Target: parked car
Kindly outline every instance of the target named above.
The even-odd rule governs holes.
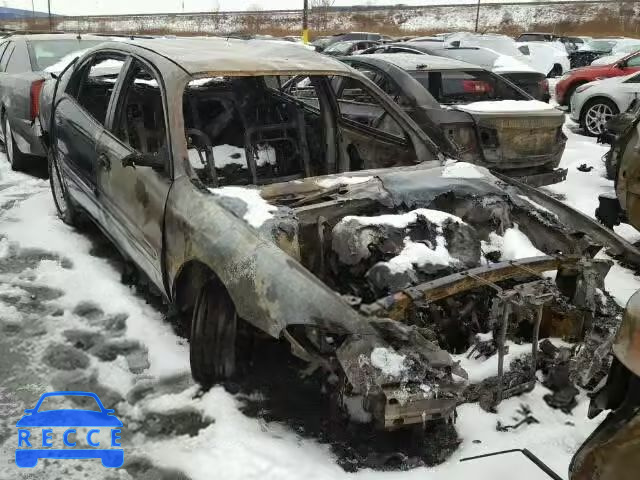
[[[425,115],[441,127],[461,149],[461,158],[466,161],[482,165],[515,177],[522,177],[527,183],[539,186],[562,181],[566,176],[566,169],[557,169],[564,149],[566,138],[562,132],[564,117],[563,113],[545,103],[536,101],[501,77],[474,65],[445,58],[404,54],[371,54],[342,58],[344,62],[368,76],[403,107],[420,126]]]
[[[583,67],[569,71],[560,79],[556,86],[556,100],[559,105],[570,107],[571,103],[571,98],[578,87],[587,83],[600,79],[624,76],[629,75],[640,70],[640,51],[627,56],[617,62],[607,65],[591,66]]]
[[[606,65],[614,63],[622,59],[632,53],[640,52],[640,40],[638,40],[633,42],[621,44],[614,46],[610,54],[598,58],[591,63],[592,66]]]
[[[374,46],[380,45],[380,42],[365,40],[350,40],[348,41],[343,41],[334,43],[326,48],[322,52],[323,54],[333,56],[344,56],[358,54]]]
[[[362,54],[381,53],[399,53],[424,54],[443,57],[470,63],[491,71],[504,77],[513,83],[536,99],[546,101],[550,100],[549,85],[546,75],[537,71],[530,66],[514,58],[499,53],[488,48],[474,47],[436,47],[420,42],[405,42],[403,43],[383,45],[365,50]]]
[[[591,136],[598,136],[605,132],[605,127],[608,121],[621,112],[625,112],[640,95],[640,72],[628,76],[608,78],[584,84],[577,88],[571,99],[571,118],[580,124],[585,133]]]
[[[38,115],[38,101],[40,90],[45,80],[52,75],[46,70],[71,52],[88,48],[103,42],[104,38],[92,36],[80,36],[76,34],[30,34],[26,35],[12,35],[5,38],[0,43],[0,122],[2,127],[0,133],[7,152],[7,158],[14,170],[24,169],[32,159],[39,163],[47,156],[39,137],[39,126],[35,121]]]
[[[581,46],[577,51],[570,53],[569,57],[571,68],[577,68],[590,65],[599,58],[610,55],[625,48],[637,45],[640,41],[635,39],[620,37],[608,37],[606,38],[592,39]]]
[[[72,225],[82,213],[96,223],[124,256],[171,305],[189,335],[192,376],[204,387],[237,376],[265,359],[256,344],[271,339],[297,357],[289,362],[323,384],[328,398],[337,403],[336,413],[352,407],[380,428],[390,430],[454,419],[467,374],[446,350],[464,352],[476,332],[507,331],[508,316],[496,318],[489,312],[514,312],[513,319],[541,309],[540,297],[552,303],[554,321],[546,323],[540,334],[558,336],[557,324],[581,337],[591,323],[600,326],[606,313],[597,305],[589,311],[580,299],[594,299],[612,262],[592,258],[604,243],[624,257],[635,255],[635,248],[588,218],[541,192],[468,163],[448,162],[435,142],[374,83],[342,62],[294,46],[250,40],[196,39],[112,41],[87,52],[55,81],[50,80],[42,91],[40,115],[50,153],[50,179],[53,199],[60,218]],[[519,260],[497,248],[483,254],[495,229],[497,236],[525,232],[544,256]],[[511,381],[504,390],[501,376],[496,391],[487,386],[488,407],[536,382]],[[435,308],[441,319],[429,340],[423,322]],[[470,301],[482,315],[461,315],[458,306]],[[537,278],[544,271],[557,272],[558,284]],[[502,285],[499,299],[486,284]],[[499,356],[503,362],[504,344],[496,334]],[[515,298],[519,301],[496,307],[496,302]]]
[[[524,55],[530,65],[540,72],[546,73],[547,77],[554,78],[562,75],[566,72],[570,70],[570,62],[566,51],[561,44],[546,42],[517,42],[518,48]]]
[[[580,47],[585,42],[581,37],[557,35],[550,33],[544,33],[528,32],[520,35],[514,40],[517,42],[543,42],[552,43],[556,42],[562,44],[566,51],[569,52],[573,51]]]
[[[384,39],[381,34],[365,32],[351,32],[347,33],[342,33],[320,38],[310,44],[315,47],[316,51],[321,52],[332,44],[339,42],[353,40],[364,40],[382,42]]]

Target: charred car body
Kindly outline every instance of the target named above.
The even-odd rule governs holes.
[[[599,196],[599,205],[595,213],[597,219],[607,227],[612,228],[623,222],[631,224],[635,228],[640,230],[640,134],[638,130],[640,123],[640,102],[633,102],[628,111],[612,118],[606,125],[606,131],[602,138],[612,146],[605,156],[607,178],[614,180],[614,191]]]
[[[373,54],[344,58],[343,61],[368,76],[400,105],[434,139],[439,134],[428,128],[435,123],[459,148],[458,158],[519,178],[529,184],[539,186],[563,181],[567,170],[558,168],[567,138],[562,131],[564,116],[562,112],[542,102],[534,101],[524,93],[497,75],[471,64],[434,56],[396,53],[392,54]],[[366,99],[357,97],[358,93],[347,90],[338,94],[346,99],[349,95],[359,103],[366,103]]]
[[[504,354],[505,338],[548,336],[593,339],[617,318],[608,306],[595,300],[610,263],[592,258],[605,242],[620,254],[637,261],[640,253],[614,234],[536,190],[467,163],[446,162],[435,143],[372,82],[341,62],[297,48],[256,41],[227,40],[141,40],[106,44],[88,52],[43,91],[41,111],[51,149],[50,174],[53,197],[60,217],[72,224],[81,212],[86,213],[181,313],[190,336],[192,376],[204,386],[240,374],[246,353],[242,340],[249,330],[288,343],[294,355],[305,362],[306,371],[327,376],[341,406],[363,410],[379,427],[389,430],[453,417],[466,387],[465,373],[447,351],[463,353],[477,333],[496,332],[481,348]],[[335,95],[335,76],[365,92],[378,102],[380,118],[376,123],[349,115],[348,102]],[[536,383],[530,375],[524,385],[504,373],[486,403],[491,405]],[[511,242],[525,234],[533,240],[535,258],[515,259]],[[305,76],[315,95],[296,97],[287,90],[287,79]],[[377,128],[381,123],[396,122],[396,134]],[[546,271],[558,271],[555,282],[540,274]]]

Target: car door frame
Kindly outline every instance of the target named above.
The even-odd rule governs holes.
[[[149,253],[148,243],[138,231],[134,232],[127,228],[128,222],[124,221],[115,206],[106,200],[101,188],[101,172],[97,174],[97,197],[102,199],[104,229],[109,231],[108,235],[114,244],[119,245],[119,249],[127,259],[137,258],[145,264],[138,266],[163,294],[166,289],[164,270],[164,220],[165,210],[163,205],[160,223],[161,236],[160,247],[155,256]],[[167,161],[164,174],[167,182],[165,204],[174,179],[174,168],[171,129],[167,91],[160,69],[149,60],[133,52],[128,52],[128,58],[123,68],[117,84],[112,95],[105,122],[105,127],[95,145],[99,150],[103,136],[109,136],[110,140],[125,144],[115,133],[118,109],[122,107],[122,103],[126,100],[128,81],[133,73],[134,65],[138,62],[146,67],[151,72],[158,84],[161,92],[167,150]],[[151,171],[151,167],[138,167],[134,173],[143,177]],[[121,230],[117,232],[112,231],[112,226]]]
[[[112,105],[116,96],[116,92],[123,78],[123,73],[131,61],[129,52],[112,49],[105,49],[92,52],[84,58],[76,61],[68,81],[63,85],[64,89],[61,96],[54,99],[55,103],[51,110],[52,123],[55,124],[55,114],[59,103],[64,100],[65,96],[101,127],[101,131],[94,140],[94,148],[97,147],[97,141],[107,127],[107,122]],[[124,62],[119,74],[107,107],[107,114],[103,125],[79,102],[77,97],[70,94],[67,89],[75,73],[82,75],[81,70],[91,63],[98,55],[113,54],[124,57]],[[74,188],[70,188],[67,184],[67,189],[71,194],[74,200],[85,210],[91,213],[93,219],[109,238],[109,234],[104,227],[104,220],[100,214],[100,207],[97,192],[97,177],[94,185],[87,181],[86,176],[77,169],[58,158],[58,167],[66,183],[72,181]],[[55,151],[55,144],[51,147]]]

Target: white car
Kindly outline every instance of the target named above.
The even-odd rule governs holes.
[[[547,76],[557,76],[569,70],[569,62],[566,50],[562,44],[535,42],[525,42],[517,43],[509,36],[497,34],[483,34],[459,33],[446,36],[446,43],[452,46],[465,47],[479,47],[489,49],[511,58]]]
[[[582,85],[577,88],[571,99],[571,118],[580,124],[586,134],[592,136],[597,136],[604,132],[605,123],[614,116],[627,110],[633,101],[640,97],[640,72],[631,75],[604,79]]]
[[[517,42],[516,44],[521,52],[528,58],[530,64],[535,68],[550,77],[555,77],[560,76],[570,70],[570,63],[567,51],[563,44],[559,42]]]

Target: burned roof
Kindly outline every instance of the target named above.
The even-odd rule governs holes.
[[[455,70],[459,69],[472,70],[477,70],[481,67],[464,62],[447,58],[425,54],[419,55],[408,53],[393,53],[389,54],[370,54],[357,57],[359,61],[366,62],[367,59],[376,59],[385,61],[394,65],[404,70],[410,71],[419,70],[445,70],[450,69]]]
[[[217,38],[177,38],[175,39],[141,39],[127,40],[125,43],[146,48],[175,62],[190,74],[209,72],[220,74],[254,76],[274,73],[299,72],[330,74],[349,73],[351,69],[337,60],[316,53],[299,45],[260,40],[248,40]]]

